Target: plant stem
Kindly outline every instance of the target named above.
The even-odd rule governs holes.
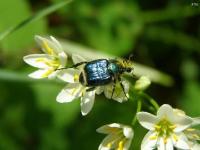
[[[150,102],[155,109],[157,111],[159,108],[159,106],[157,102],[155,101],[157,100],[155,100],[147,94],[143,92],[139,93]]]
[[[132,124],[131,122],[132,126],[134,126],[137,120],[137,113],[141,111],[142,105],[142,104],[141,100],[138,100],[137,103],[137,108],[134,118],[132,120]]]

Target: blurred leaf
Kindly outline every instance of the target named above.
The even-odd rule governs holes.
[[[185,82],[183,85],[183,93],[180,99],[180,104],[183,108],[186,113],[188,113],[192,115],[199,115],[200,97],[200,85],[198,81],[199,72],[197,64],[193,60],[189,59],[187,60],[186,60],[182,63],[181,72],[183,76],[184,80],[185,78]]]
[[[200,14],[200,9],[196,9],[192,7],[190,6],[192,5],[187,6],[189,5],[183,6],[184,5],[176,6],[178,5],[175,5],[167,7],[165,9],[157,10],[142,12],[140,15],[141,19],[146,23],[150,23],[163,21],[176,19],[188,17],[193,16],[199,14]]]
[[[197,81],[191,81],[186,83],[183,89],[183,93],[182,98],[181,96],[179,103],[180,101],[180,104],[185,112],[193,116],[194,117],[199,115],[200,98],[200,86]]]
[[[16,25],[11,27],[2,33],[0,35],[0,40],[1,40],[10,34],[19,29],[20,29],[25,26],[31,23],[36,21],[41,18],[44,17],[60,8],[61,8],[70,2],[72,1],[70,0],[66,1],[63,1],[59,3],[55,4],[44,9],[32,16],[28,18]],[[12,6],[17,6],[15,5],[14,5]]]
[[[197,80],[198,78],[199,71],[198,67],[198,63],[197,65],[194,60],[189,59],[185,59],[182,63],[181,69],[181,73],[182,75],[185,80],[190,82],[191,81]]]
[[[171,44],[179,46],[180,48],[184,50],[188,50],[188,52],[197,51],[199,52],[200,50],[200,45],[199,40],[193,37],[186,35],[186,34],[179,31],[176,31],[169,28],[155,27],[149,27],[151,28],[147,28],[147,31],[146,29],[145,34],[149,39],[154,40],[161,41],[169,45]]]
[[[0,16],[1,20],[0,25],[0,43],[2,48],[6,54],[14,55],[16,58],[16,54],[18,57],[19,52],[22,52],[23,48],[30,46],[30,43],[32,43],[32,38],[34,34],[39,33],[44,33],[46,29],[46,25],[44,19],[29,25],[25,22],[19,24],[15,26],[11,26],[14,24],[26,18],[31,14],[28,3],[24,0],[13,0],[11,1],[0,1],[0,9],[1,11]],[[2,39],[6,37],[8,35],[19,29],[19,28],[23,29],[19,32],[15,32],[13,35],[2,41]],[[26,23],[28,26],[24,28],[22,28]],[[4,29],[9,28],[6,30]]]
[[[170,76],[155,69],[139,64],[134,62],[134,74],[139,77],[144,75],[150,78],[151,81],[165,86],[170,86],[172,85],[174,81],[173,80]],[[63,47],[67,54],[68,53],[70,56],[73,52],[74,53],[78,54],[88,59],[92,59],[105,58],[116,58],[116,57],[103,53],[100,52],[100,51],[88,48],[78,44],[68,41],[64,40],[60,40]]]
[[[14,71],[2,69],[0,69],[0,81],[16,82],[23,82],[27,83],[28,82],[35,83],[39,82],[40,83],[49,83],[54,82],[55,84],[55,81],[48,80],[46,79],[40,80],[36,80],[29,77],[28,78],[28,74],[31,72],[26,72],[22,73],[21,71],[21,73]]]
[[[58,150],[66,150],[70,149],[68,147],[69,142],[64,133],[63,130],[58,129],[53,127],[49,128],[45,128],[45,129],[41,131],[41,141],[38,149],[41,150],[53,149]]]
[[[33,85],[32,86],[35,93],[38,105],[42,110],[46,110],[52,112],[53,114],[53,123],[54,127],[61,128],[65,127],[71,123],[80,113],[80,108],[79,101],[74,101],[70,103],[60,103],[56,102],[56,97],[63,87],[63,85],[49,84],[42,84],[38,83]]]

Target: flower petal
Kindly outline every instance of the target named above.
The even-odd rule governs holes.
[[[56,78],[58,73],[59,73],[59,70],[55,70],[57,71],[54,71],[50,74],[48,75],[48,79],[55,79]]]
[[[166,104],[163,104],[159,109],[157,113],[158,118],[161,119],[164,117],[170,118],[174,115],[173,110],[173,109],[170,105]]]
[[[62,52],[58,54],[58,56],[60,64],[60,68],[64,68],[66,66],[67,60],[67,55],[63,52]]]
[[[53,70],[49,69],[41,69],[39,70],[38,70],[28,75],[30,77],[36,79],[40,79],[48,77],[48,76],[52,74],[50,73],[53,73]]]
[[[173,141],[169,138],[168,138],[165,145],[166,147],[166,149],[164,150],[173,150],[174,149],[173,145]]]
[[[115,132],[118,130],[120,129],[118,128],[122,128],[122,125],[117,123],[114,123],[110,124],[104,125],[97,129],[96,131],[99,133],[107,134]]]
[[[159,121],[157,117],[147,112],[138,112],[137,114],[137,118],[140,124],[145,128],[150,130],[154,130],[155,124]]]
[[[194,143],[191,148],[191,150],[200,150],[200,144],[196,143]]]
[[[46,54],[58,56],[58,53],[62,52],[62,50],[60,44],[57,43],[59,43],[55,38],[51,37],[51,39],[44,38],[40,36],[36,35],[35,38],[36,41],[42,49]]]
[[[180,132],[186,129],[192,125],[193,123],[193,122],[192,118],[185,116],[178,116],[174,115],[173,118],[173,120],[171,122],[176,125],[176,129],[175,127],[174,132]]]
[[[151,83],[150,79],[146,76],[141,76],[136,82],[134,88],[137,90],[144,90],[149,87],[149,86]]]
[[[59,72],[57,76],[58,78],[66,82],[71,83],[79,83],[79,80],[80,70],[71,68],[67,68],[69,69],[65,69],[60,71]]]
[[[42,69],[52,67],[46,62],[51,61],[55,58],[54,57],[47,54],[32,54],[30,55],[24,56],[23,59],[26,63],[32,66],[37,68],[41,68]]]
[[[179,110],[177,110],[173,109],[170,105],[166,104],[165,104],[161,106],[158,111],[157,115],[160,119],[164,118],[168,118],[166,119],[169,120],[172,124],[176,125],[176,129],[175,127],[174,132],[178,132],[182,131],[190,126],[191,126],[192,122],[192,119],[189,117],[185,115],[184,114],[184,113]]]
[[[103,86],[99,86],[97,87],[96,88],[96,94],[99,95],[104,91],[104,87]]]
[[[126,143],[124,145],[124,150],[128,150],[131,145],[132,139],[128,139]]]
[[[110,134],[104,138],[99,147],[98,150],[107,150],[108,149],[109,150],[113,148],[114,148],[114,143],[117,137],[114,135]]]
[[[192,118],[193,121],[192,126],[200,125],[200,117],[195,117],[197,118]]]
[[[66,102],[70,102],[75,99],[81,96],[83,88],[80,84],[76,83],[72,84],[68,84],[58,95],[56,99],[56,101],[62,103]]]
[[[151,150],[155,149],[157,142],[157,137],[155,132],[149,131],[145,136],[143,139],[141,146],[141,150]]]
[[[182,133],[178,134],[176,134],[177,138],[177,139],[172,138],[174,146],[179,149],[189,150],[190,149],[189,142],[186,136]]]
[[[127,126],[124,126],[123,128],[123,132],[124,136],[128,139],[132,139],[134,134],[132,128]]]
[[[95,96],[95,90],[87,92],[86,92],[81,99],[81,111],[83,116],[87,115],[91,110],[94,104]]]
[[[158,145],[157,146],[158,150],[165,150],[165,148],[164,139],[162,138],[161,137],[158,141]]]
[[[77,54],[72,54],[72,59],[74,64],[76,64],[82,62],[86,62],[87,60],[81,56]]]
[[[128,97],[129,97],[128,93],[129,89],[129,82],[125,80],[123,80],[122,83],[123,87],[120,84],[120,82],[112,83],[106,86],[105,85],[104,92],[105,96],[110,99],[112,98],[112,99],[117,101],[121,103],[128,100],[127,96]],[[115,85],[115,90],[114,87],[114,83]],[[124,89],[122,88],[124,87]],[[113,96],[112,94],[113,92]],[[126,96],[125,94],[126,92]]]
[[[55,44],[52,45],[56,45],[56,49],[58,50],[58,53],[63,52],[61,44],[59,42],[55,37],[51,36],[50,35],[50,39],[53,41],[51,42]]]

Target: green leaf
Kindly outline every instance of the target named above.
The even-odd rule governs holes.
[[[72,1],[70,0],[66,0],[61,2],[48,7],[40,11],[34,15],[24,20],[18,24],[13,26],[12,26],[0,34],[0,40],[4,39],[5,37],[14,32],[17,30],[18,30],[27,25],[38,20],[39,19],[46,16],[51,13],[59,9],[60,8],[61,8],[70,2]],[[13,5],[15,6],[17,6],[15,5]],[[18,7],[16,7],[14,7],[16,8]],[[18,3],[17,5],[18,6]]]
[[[17,59],[16,55],[19,56],[18,54],[26,47],[30,46],[33,40],[32,39],[33,35],[37,33],[44,33],[46,29],[46,25],[45,20],[41,20],[32,24],[30,24],[22,29],[20,32],[15,32],[13,35],[2,41],[2,39],[13,32],[17,30],[20,26],[11,26],[13,25],[20,21],[25,19],[26,18],[31,15],[31,11],[29,7],[29,4],[24,0],[14,0],[10,1],[0,1],[0,9],[1,11],[0,16],[1,20],[0,25],[0,31],[1,47],[3,51],[6,55],[11,55],[15,56],[14,59]],[[9,27],[9,29],[5,30],[5,29]]]

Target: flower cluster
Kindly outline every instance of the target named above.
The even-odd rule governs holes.
[[[121,103],[128,100],[130,91],[136,95],[136,97],[140,97],[148,100],[148,101],[157,111],[156,115],[141,111],[142,107],[141,99],[137,100],[138,102],[137,111],[132,122],[132,126],[125,125],[120,123],[112,123],[101,127],[97,129],[97,132],[102,133],[107,135],[100,145],[98,150],[129,150],[134,134],[133,128],[137,120],[141,125],[143,127],[149,130],[146,135],[145,135],[141,144],[141,150],[152,150],[156,149],[161,150],[172,150],[175,148],[181,150],[200,150],[200,131],[194,127],[200,124],[200,118],[193,118],[186,115],[184,111],[173,108],[169,105],[165,104],[159,107],[153,99],[143,92],[151,83],[148,77],[143,76],[138,79],[133,86],[122,76],[124,72],[129,73],[131,72],[131,68],[127,62],[121,61],[103,59],[93,60],[88,60],[77,54],[72,54],[71,58],[73,62],[72,67],[67,67],[68,57],[59,42],[54,37],[46,38],[39,36],[35,36],[36,41],[44,53],[42,54],[32,54],[24,57],[24,61],[31,66],[38,68],[38,70],[28,75],[36,79],[47,78],[49,79],[56,78],[66,82],[66,85],[57,96],[56,100],[61,103],[70,102],[79,98],[81,102],[81,113],[85,116],[90,112],[94,104],[96,93],[97,95],[104,93],[106,98],[115,100]]]
[[[61,45],[54,37],[50,36],[50,39],[39,36],[35,36],[36,41],[41,48],[44,54],[34,54],[28,55],[24,57],[24,60],[27,64],[40,69],[30,74],[29,73],[29,77],[37,79],[46,78],[52,79],[57,77],[59,79],[67,83],[67,84],[63,89],[57,96],[56,100],[61,103],[70,102],[80,97],[81,103],[81,111],[82,115],[87,115],[91,110],[93,106],[95,98],[95,94],[99,94],[104,93],[107,98],[115,100],[121,103],[128,100],[129,94],[128,95],[129,89],[129,82],[122,77],[120,83],[118,80],[115,82],[109,82],[109,84],[104,85],[94,86],[94,87],[86,85],[81,81],[80,77],[85,78],[84,74],[84,67],[86,62],[89,61],[77,54],[72,54],[73,66],[68,68],[67,67],[67,54],[63,50]]]

